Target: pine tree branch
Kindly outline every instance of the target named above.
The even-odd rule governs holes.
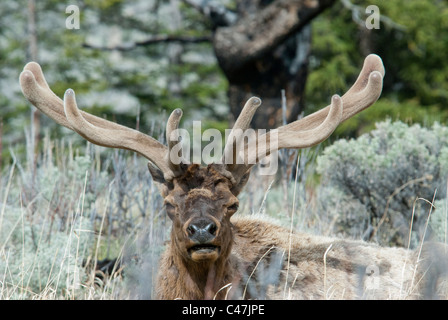
[[[213,0],[181,0],[186,4],[194,8],[199,12],[210,20],[213,24],[214,28],[225,26],[233,25],[238,20],[238,15],[233,11],[229,9],[217,1]]]
[[[142,41],[124,44],[116,46],[107,47],[94,45],[93,44],[85,43],[83,45],[84,48],[99,50],[110,51],[129,51],[134,49],[138,47],[150,46],[151,45],[163,43],[173,43],[192,44],[197,43],[212,42],[212,35],[202,36],[194,36],[172,35],[155,35],[157,36],[152,36]]]
[[[217,57],[221,67],[228,76],[237,72],[245,65],[261,57],[275,49],[289,37],[299,31],[315,17],[327,8],[334,4],[337,0],[276,0],[261,10],[255,15],[249,15],[230,26],[217,29],[213,41]]]
[[[365,27],[365,21],[360,17],[365,16],[366,16],[365,10],[366,9],[361,6],[353,4],[350,0],[341,0],[342,5],[348,10],[352,11],[352,15],[353,21],[362,27]],[[390,18],[386,16],[382,13],[380,16],[380,21],[389,27],[400,31],[406,31],[406,27],[398,23],[397,23]]]

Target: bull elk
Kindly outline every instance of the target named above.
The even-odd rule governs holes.
[[[283,148],[308,148],[327,139],[339,124],[373,104],[380,96],[385,72],[381,58],[372,54],[365,59],[363,67],[355,83],[342,97],[334,95],[329,106],[292,123],[279,127],[276,131],[276,143],[267,148],[260,147],[251,157],[253,162],[236,163],[228,158],[236,144],[234,140],[227,140],[222,161],[203,166],[184,162],[176,163],[170,160],[170,152],[176,144],[172,137],[179,124],[183,112],[179,109],[174,110],[168,119],[166,127],[167,146],[145,134],[78,110],[73,89],[66,90],[63,101],[51,91],[38,64],[33,62],[27,64],[20,76],[20,84],[25,97],[36,107],[59,124],[73,130],[92,143],[102,146],[135,151],[149,160],[148,168],[154,180],[159,183],[167,214],[172,221],[171,240],[161,259],[156,291],[159,299],[222,299],[226,298],[313,299],[341,298],[346,299],[371,298],[380,299],[425,298],[446,297],[444,279],[447,262],[444,245],[427,243],[415,251],[398,248],[383,248],[371,243],[316,236],[293,232],[266,220],[254,217],[233,217],[238,210],[239,203],[237,197],[247,182],[252,168],[264,156]],[[260,99],[253,97],[246,103],[232,130],[247,130],[254,113],[261,103]],[[267,141],[271,140],[272,130],[262,137]],[[270,270],[270,274],[264,273],[260,269]]]

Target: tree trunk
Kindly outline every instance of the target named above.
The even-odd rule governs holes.
[[[35,198],[37,193],[36,186],[36,175],[38,155],[38,147],[40,139],[40,111],[35,108],[36,107],[31,106],[31,136],[30,138],[31,148],[29,156],[29,163],[32,174],[32,182],[30,200],[31,202]],[[37,25],[36,0],[28,0],[28,46],[27,57],[29,61],[38,61],[38,48]],[[35,204],[34,201],[30,208],[33,215],[35,211]]]
[[[229,85],[228,96],[232,115],[235,120],[238,116],[245,102],[252,96],[257,96],[262,99],[263,105],[257,111],[250,125],[254,128],[273,128],[277,127],[282,123],[281,90],[285,90],[287,105],[287,112],[286,117],[288,122],[296,120],[299,115],[303,110],[304,106],[304,98],[303,94],[308,73],[308,60],[311,36],[311,29],[309,25],[301,31],[291,37],[274,51],[267,54],[260,58],[246,65],[233,75],[228,75]]]
[[[37,17],[36,8],[36,4],[35,0],[28,0],[28,42],[27,61],[38,61],[38,45],[37,28],[36,15]],[[32,126],[33,130],[32,134],[33,140],[33,153],[35,154],[34,159],[37,155],[37,147],[39,142],[40,122],[40,111],[32,106],[31,107]]]
[[[335,0],[244,0],[238,2],[236,17],[231,24],[223,25],[223,18],[216,26],[213,40],[214,50],[220,66],[229,81],[229,88],[228,95],[233,121],[237,118],[246,100],[252,96],[259,96],[264,103],[257,112],[252,121],[252,128],[274,128],[282,123],[281,90],[285,90],[287,101],[287,122],[294,121],[303,110],[304,106],[304,99],[303,95],[308,72],[308,59],[311,40],[311,27],[309,22],[325,9],[333,4]],[[216,13],[211,18],[216,17]]]

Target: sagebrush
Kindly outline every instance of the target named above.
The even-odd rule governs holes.
[[[436,122],[428,129],[417,124],[410,126],[402,122],[386,120],[377,124],[375,130],[351,140],[341,139],[325,149],[317,161],[317,170],[322,176],[322,182],[318,189],[319,201],[323,212],[332,212],[337,215],[335,224],[337,232],[367,240],[374,240],[384,245],[409,246],[409,232],[411,232],[410,246],[414,247],[419,244],[424,233],[430,237],[432,231],[425,226],[431,211],[438,215],[443,210],[432,210],[431,201],[446,198],[446,188],[448,173],[448,128]],[[432,233],[432,235],[444,239],[444,234]]]

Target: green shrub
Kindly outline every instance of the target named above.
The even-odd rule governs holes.
[[[408,246],[409,232],[412,218],[411,247],[415,247],[423,235],[430,207],[427,202],[445,197],[446,183],[448,168],[448,128],[436,123],[430,128],[425,128],[418,125],[409,126],[401,121],[393,122],[389,120],[377,124],[375,130],[356,139],[348,140],[340,140],[325,149],[317,161],[317,170],[322,176],[322,184],[318,189],[320,209],[330,215],[335,214],[335,226],[337,231],[344,234],[369,240],[375,240],[382,244]],[[430,229],[427,234],[432,234]]]

